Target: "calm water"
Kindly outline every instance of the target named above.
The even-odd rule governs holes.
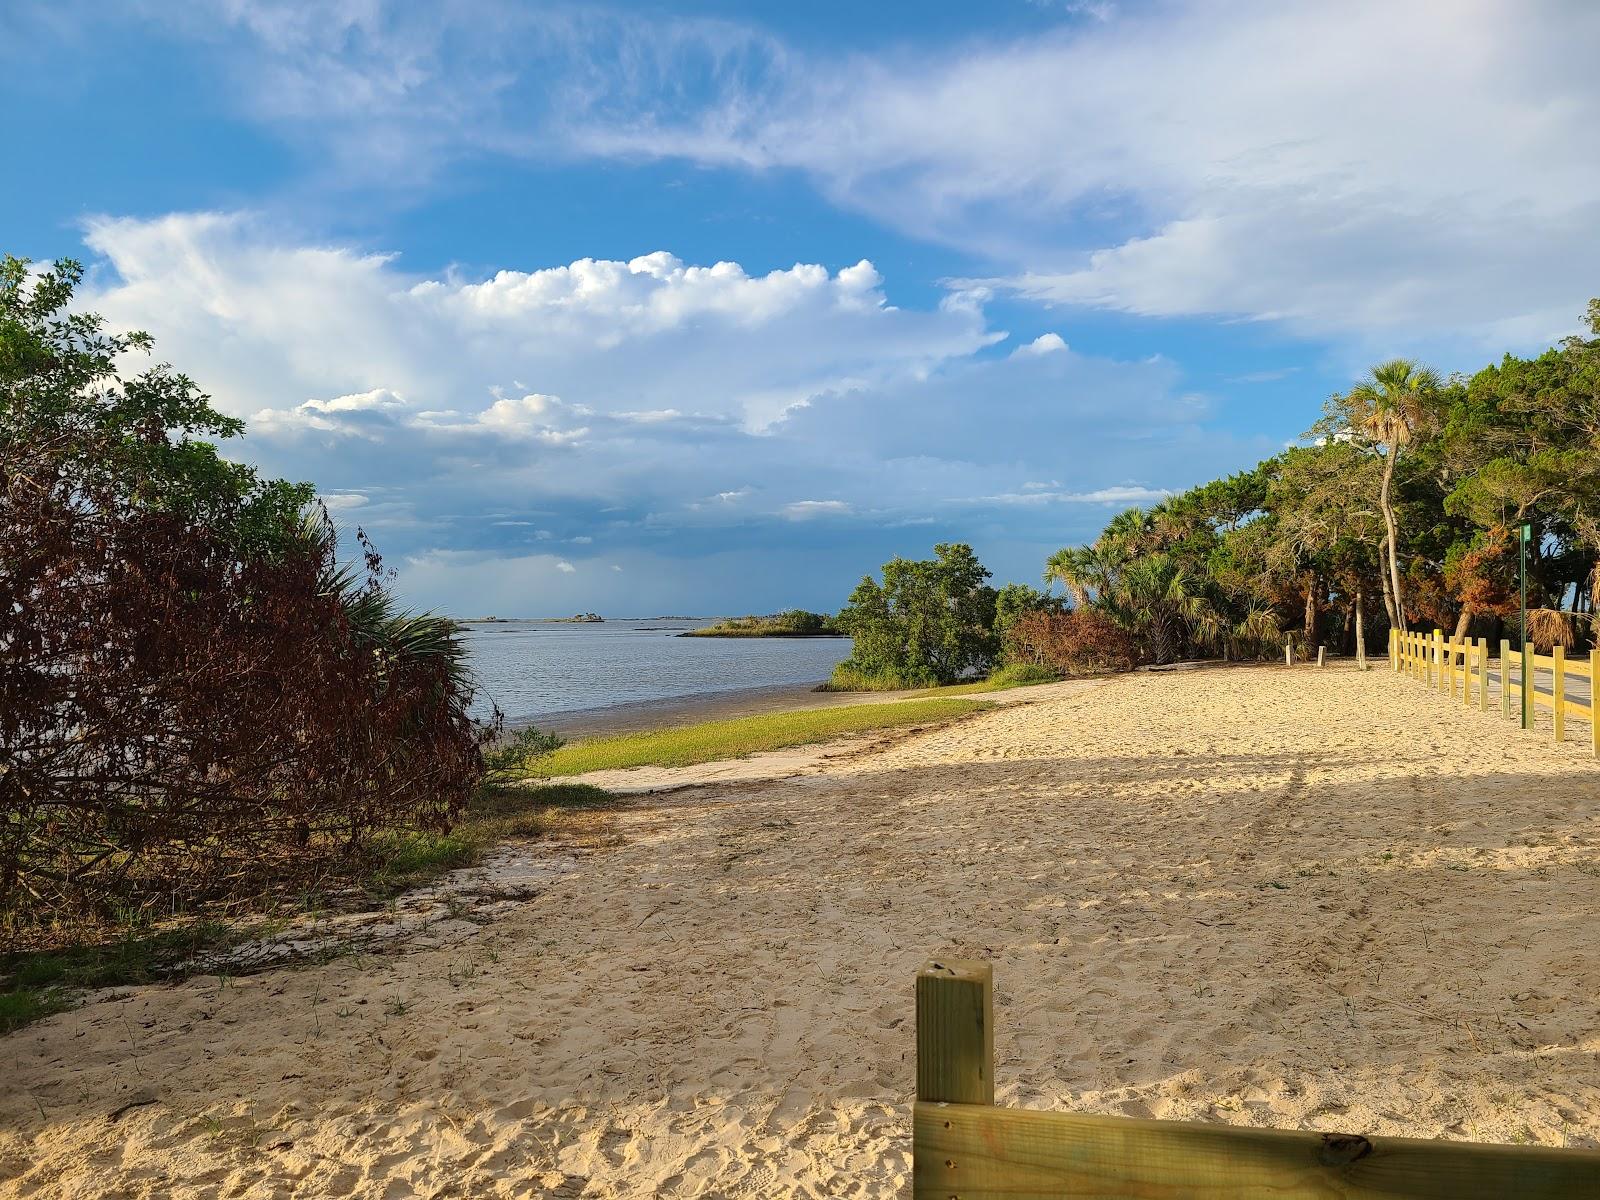
[[[605,706],[773,685],[818,683],[826,679],[835,663],[849,655],[851,642],[841,638],[787,639],[735,639],[681,638],[673,635],[708,622],[617,619],[601,624],[576,624],[546,621],[511,621],[464,626],[465,637],[480,686],[475,715],[486,716],[491,701],[512,719]]]

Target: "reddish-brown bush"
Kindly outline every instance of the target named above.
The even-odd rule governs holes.
[[[1082,607],[1066,612],[1031,611],[1017,619],[1007,632],[1005,654],[1007,662],[1026,662],[1045,667],[1063,675],[1077,675],[1130,670],[1138,661],[1137,645],[1127,632],[1106,616],[1093,608]]]
[[[274,553],[242,554],[226,539],[180,515],[127,506],[64,469],[57,448],[11,444],[0,463],[0,907],[39,918],[92,913],[112,905],[137,907],[223,893],[354,848],[375,828],[447,828],[482,772],[479,733],[465,715],[466,696],[451,656],[391,654],[351,625],[350,593],[330,588],[332,541],[324,537],[288,538]]]

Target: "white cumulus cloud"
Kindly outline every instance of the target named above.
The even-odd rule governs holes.
[[[275,474],[313,479],[334,508],[356,509],[424,601],[466,612],[483,608],[472,581],[503,560],[547,582],[569,575],[590,587],[621,572],[583,570],[600,544],[608,567],[651,560],[652,570],[629,573],[662,595],[664,564],[693,560],[684,577],[782,546],[794,557],[825,546],[857,569],[878,561],[886,546],[917,552],[931,538],[995,535],[1028,543],[1026,553],[1092,534],[1102,516],[1061,517],[1071,509],[1161,495],[1160,487],[1191,482],[1218,461],[1243,463],[1275,447],[1217,432],[1210,399],[1186,390],[1179,369],[1164,360],[1121,362],[1078,354],[1057,334],[1032,341],[1030,353],[1008,354],[976,295],[959,292],[923,308],[892,304],[889,283],[864,264],[832,273],[810,264],[754,276],[735,264],[687,265],[670,255],[500,272],[481,280],[413,275],[391,256],[287,239],[247,217],[192,214],[95,222],[88,236],[103,258],[84,303],[121,326],[152,331],[161,357],[182,365],[227,410],[247,416],[251,432],[235,448]],[[563,558],[540,552],[557,543],[570,550]]]

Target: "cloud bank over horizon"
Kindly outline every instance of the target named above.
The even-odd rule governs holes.
[[[691,266],[662,251],[625,262],[589,260],[475,278],[411,276],[394,256],[282,241],[249,215],[206,213],[92,222],[86,239],[101,261],[83,301],[121,328],[142,328],[227,411],[250,422],[241,450],[270,471],[315,480],[338,521],[365,526],[400,562],[403,584],[422,601],[460,611],[616,606],[665,572],[685,577],[669,595],[681,605],[710,596],[705,570],[736,552],[858,549],[862,571],[896,548],[919,553],[937,537],[987,529],[998,541],[1039,547],[1092,533],[1112,508],[1159,498],[1173,482],[1190,483],[1196,458],[1253,456],[1264,447],[1210,427],[1207,399],[1184,391],[1179,371],[1164,361],[1125,362],[1079,355],[1054,332],[1015,346],[987,322],[980,295],[955,290],[930,309],[894,306],[875,267],[865,260],[834,272],[810,263],[753,277],[733,262]],[[768,575],[774,605],[801,590],[810,604],[837,605],[837,588]]]

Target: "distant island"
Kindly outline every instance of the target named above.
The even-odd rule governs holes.
[[[678,634],[683,637],[755,638],[762,637],[788,638],[819,637],[843,637],[847,635],[837,627],[829,615],[796,609],[774,615],[727,618],[712,625]]]
[[[572,623],[604,623],[605,618],[593,612],[586,612],[567,617],[545,619],[553,622]]]

